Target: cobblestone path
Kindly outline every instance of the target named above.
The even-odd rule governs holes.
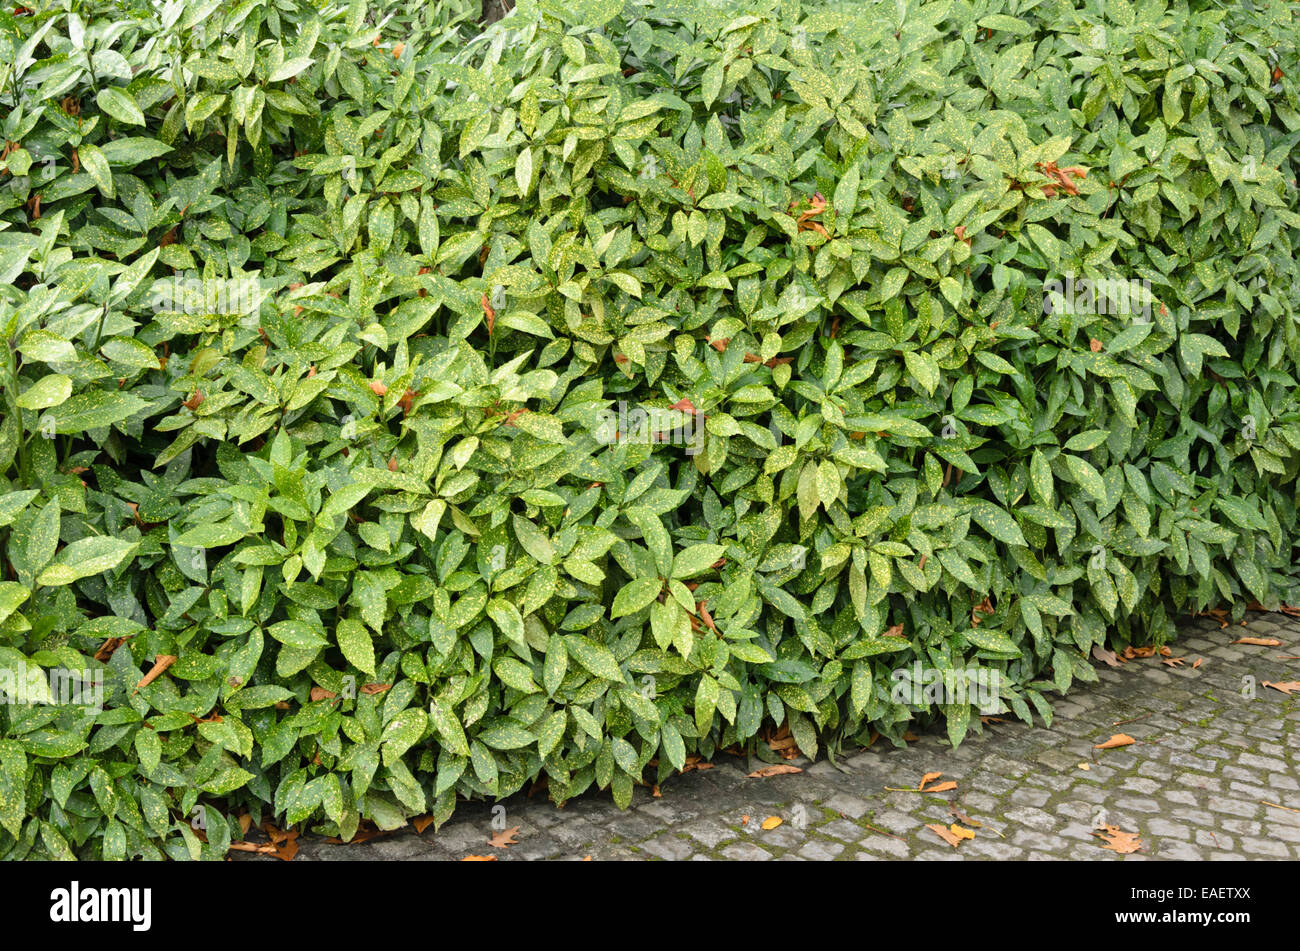
[[[901,751],[883,741],[831,764],[823,759],[795,774],[749,779],[743,760],[720,754],[712,768],[672,778],[655,798],[639,787],[630,810],[617,810],[607,793],[587,794],[559,809],[542,798],[516,796],[504,801],[506,823],[518,827],[517,843],[505,849],[490,848],[492,805],[466,803],[438,833],[405,831],[345,847],[304,836],[297,860],[437,860],[493,853],[499,860],[678,860],[1085,859],[1102,861],[1300,859],[1300,698],[1263,685],[1300,679],[1300,622],[1280,614],[1252,614],[1246,627],[1198,621],[1171,647],[1183,666],[1165,665],[1159,657],[1135,659],[1115,669],[1098,664],[1099,684],[1078,685],[1056,704],[1052,727],[1030,727],[1014,719],[991,724],[954,750],[942,735],[924,735]],[[1124,856],[1106,848],[1093,831],[1106,824],[1140,836],[1141,850]],[[914,789],[927,772],[940,772],[958,788],[936,794],[889,790]],[[954,848],[926,825],[956,823],[976,833]],[[1094,748],[1119,732],[1135,738],[1135,744],[1103,751]],[[1280,640],[1277,647],[1233,644],[1241,636]]]

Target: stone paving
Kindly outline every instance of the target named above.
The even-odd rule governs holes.
[[[664,783],[659,799],[640,787],[629,810],[617,810],[607,793],[589,793],[559,809],[542,798],[513,797],[503,802],[507,826],[519,826],[516,845],[491,848],[492,804],[466,802],[438,833],[403,831],[362,844],[333,845],[305,836],[297,860],[452,860],[491,853],[499,860],[683,860],[1080,859],[1118,861],[1300,859],[1300,699],[1262,684],[1300,680],[1300,622],[1280,614],[1250,614],[1247,627],[1197,621],[1171,647],[1184,666],[1165,666],[1158,657],[1132,660],[1117,669],[1098,664],[1099,684],[1079,684],[1055,704],[1052,726],[1028,726],[1013,718],[987,726],[954,750],[941,734],[924,735],[901,751],[884,741],[832,763],[793,760],[804,772],[751,779],[741,759],[720,754],[712,769],[693,771]],[[1141,836],[1141,850],[1124,855],[1108,850],[1092,832],[1105,824]],[[982,824],[954,849],[926,825],[959,822],[952,809]],[[927,772],[940,772],[958,788],[938,794],[888,790],[915,788]],[[1137,739],[1134,745],[1103,751],[1094,748],[1119,732]],[[1279,639],[1280,647],[1232,644],[1240,636]],[[783,821],[768,831],[760,826],[771,816]]]

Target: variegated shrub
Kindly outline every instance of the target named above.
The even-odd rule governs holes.
[[[0,15],[0,324],[5,356],[0,434],[0,856],[218,858],[241,833],[241,813],[351,838],[363,819],[385,829],[543,781],[556,801],[608,787],[617,802],[720,749],[772,756],[761,736],[784,727],[809,757],[942,721],[955,744],[989,712],[1051,720],[1050,695],[1092,678],[1091,649],[1170,640],[1181,617],[1294,599],[1300,456],[1296,28],[1287,4],[1146,0],[894,0],[877,3],[526,2],[481,33],[468,4],[54,0]],[[937,670],[996,685],[989,696],[905,689]]]

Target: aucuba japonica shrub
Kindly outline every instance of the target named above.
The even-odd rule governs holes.
[[[155,4],[60,1],[0,12],[0,332],[5,340],[0,438],[0,855],[23,857],[222,857],[246,814],[351,838],[363,818],[385,829],[543,780],[556,802],[599,787],[626,805],[635,789],[723,749],[771,755],[759,735],[784,726],[810,757],[941,721],[955,744],[988,712],[1051,721],[1050,695],[1092,678],[1092,647],[1168,641],[1187,615],[1296,598],[1298,400],[1297,28],[1285,4],[1150,0],[908,0],[862,3],[530,2],[483,31],[474,4],[179,0]],[[910,671],[961,672],[997,686],[988,697],[911,691]]]

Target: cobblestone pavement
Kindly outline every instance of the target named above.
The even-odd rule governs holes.
[[[560,809],[541,798],[512,797],[504,802],[507,825],[519,827],[515,846],[490,848],[492,805],[466,802],[438,833],[405,831],[345,847],[305,836],[298,860],[435,860],[493,853],[499,860],[666,859],[674,860],[1087,859],[1119,861],[1300,858],[1300,696],[1293,697],[1262,684],[1300,680],[1300,622],[1279,614],[1251,614],[1248,626],[1191,625],[1171,648],[1185,666],[1165,666],[1159,658],[1137,659],[1114,669],[1099,664],[1100,683],[1079,685],[1056,703],[1051,729],[1010,719],[971,736],[955,751],[940,734],[926,735],[898,751],[884,741],[839,760],[839,769],[823,759],[798,773],[748,779],[742,760],[721,754],[712,769],[694,771],[666,782],[658,799],[639,787],[630,810],[617,810],[606,792],[585,795]],[[1141,836],[1141,851],[1123,856],[1107,849],[1093,831],[1106,823]],[[926,825],[957,822],[950,806],[982,824],[954,849]],[[957,790],[934,794],[887,790],[916,788],[924,773],[939,771]],[[1130,746],[1100,752],[1094,747],[1122,731],[1137,740]],[[1240,636],[1280,639],[1279,647],[1231,644]],[[784,820],[772,830],[760,828],[770,816]]]

